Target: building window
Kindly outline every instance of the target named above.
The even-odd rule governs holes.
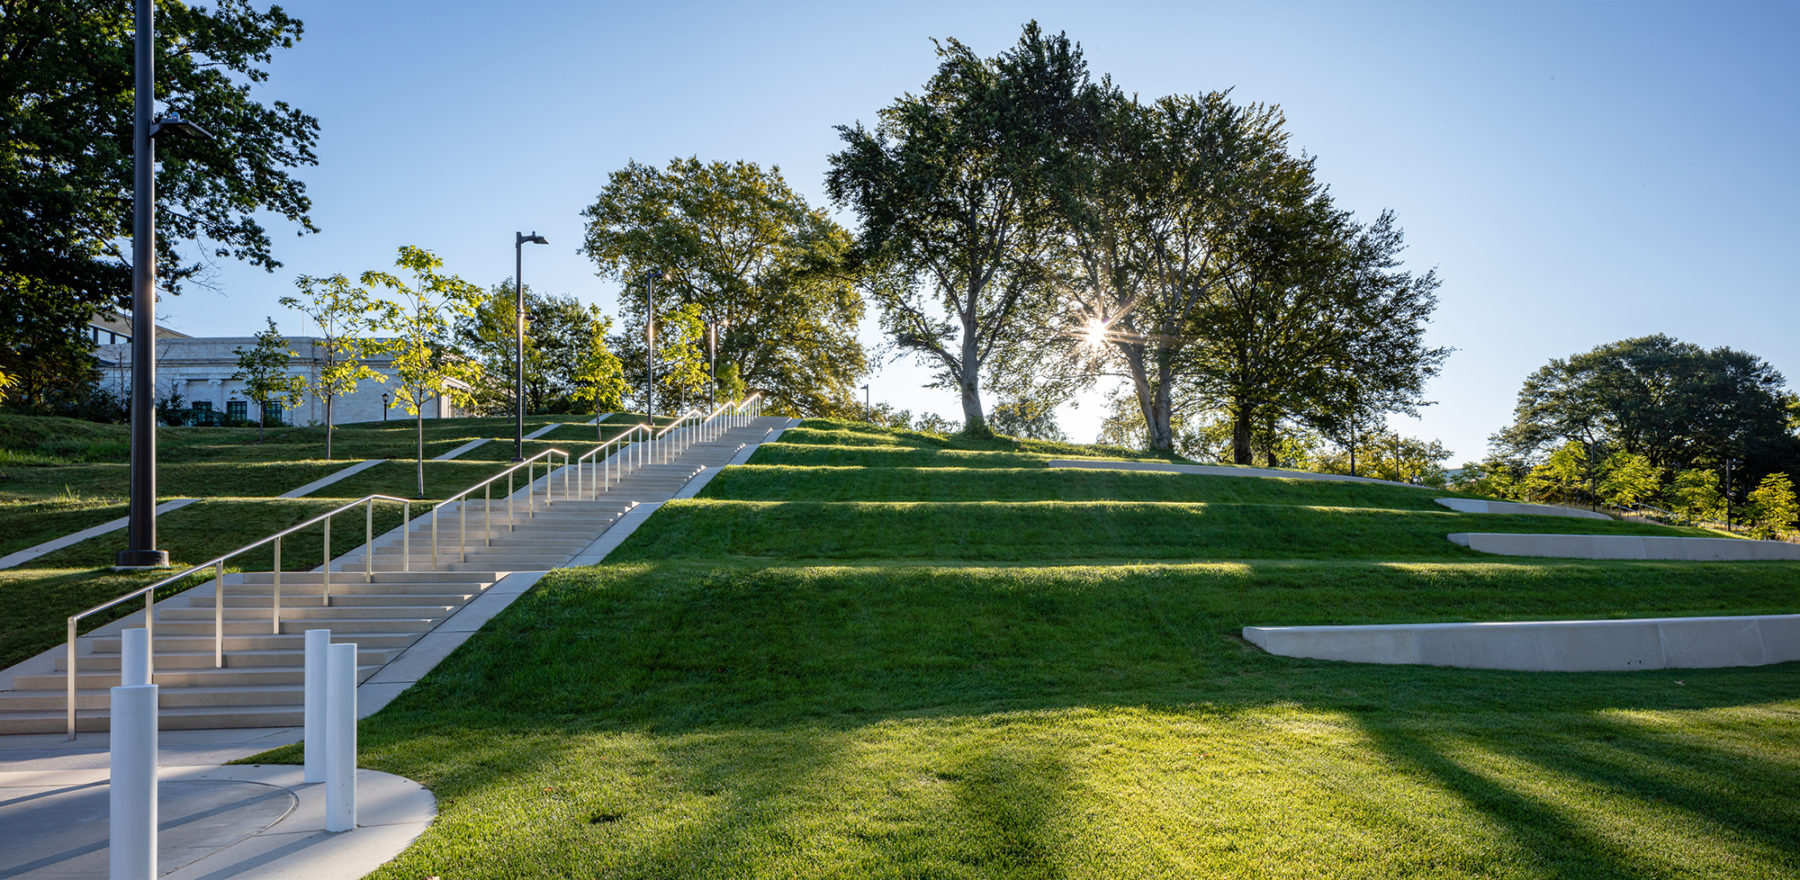
[[[242,421],[247,420],[247,402],[242,400],[232,400],[227,402],[227,419]]]
[[[197,411],[212,412],[212,405],[211,401],[194,401],[191,408]]]
[[[273,426],[282,424],[282,405],[278,402],[272,401],[264,404],[262,412],[263,424]]]

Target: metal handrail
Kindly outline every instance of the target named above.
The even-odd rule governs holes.
[[[636,424],[578,457],[575,463],[577,474],[577,494],[585,492],[591,497],[596,497],[598,493],[610,487],[614,465],[613,460],[619,453],[627,448],[624,444],[640,432],[648,439],[651,432],[648,425]],[[600,458],[599,453],[615,445],[619,447],[610,454]],[[632,450],[641,454],[642,440]],[[586,477],[582,474],[595,470],[600,471]],[[587,471],[582,467],[587,464]]]
[[[453,501],[461,501],[457,509],[459,521],[459,562],[467,563],[467,498],[477,489],[484,489],[484,533],[487,545],[492,546],[493,537],[491,503],[492,486],[503,476],[507,481],[507,518],[509,531],[516,531],[514,475],[521,469],[527,469],[527,492],[528,518],[535,518],[535,466],[540,459],[545,462],[546,506],[553,502],[554,481],[551,476],[554,456],[562,456],[564,500],[571,499],[568,472],[570,462],[568,453],[560,449],[550,448],[539,452],[486,479],[440,501],[431,511],[430,535],[432,568],[438,569],[438,515],[443,508]]]
[[[223,667],[223,626],[225,561],[273,542],[273,581],[272,628],[278,634],[280,623],[281,583],[280,539],[316,524],[324,523],[322,592],[325,605],[330,603],[330,518],[360,505],[368,505],[366,519],[367,542],[372,545],[373,508],[376,501],[391,501],[403,504],[403,526],[410,521],[411,500],[376,494],[368,495],[173,575],[67,618],[66,705],[67,736],[73,741],[76,734],[77,629],[80,619],[140,596],[145,596],[146,643],[151,653],[149,669],[153,670],[154,644],[154,599],[156,590],[210,568],[215,569],[215,668]],[[372,575],[372,552],[366,552],[367,572]]]

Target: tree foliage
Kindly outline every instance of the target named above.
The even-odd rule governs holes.
[[[267,329],[254,335],[255,343],[250,349],[240,347],[233,349],[240,368],[231,378],[243,381],[245,396],[258,406],[259,441],[266,437],[266,415],[269,404],[279,402],[290,405],[303,399],[307,386],[306,379],[287,371],[293,354],[272,318],[267,318]]]
[[[1800,502],[1796,498],[1792,480],[1785,472],[1767,475],[1749,495],[1749,516],[1752,538],[1767,539],[1779,537],[1793,529],[1796,519],[1800,517]]]
[[[590,403],[594,409],[597,441],[604,439],[598,416],[606,412],[622,410],[629,387],[622,362],[613,351],[607,339],[613,321],[596,310],[589,318],[584,334],[585,344],[576,359],[572,377],[575,384],[572,399],[577,403]]]
[[[369,336],[381,311],[366,287],[357,286],[341,273],[326,277],[299,276],[295,283],[303,297],[283,296],[279,301],[284,307],[297,311],[312,321],[319,331],[319,342],[315,344],[314,353],[323,360],[306,383],[305,393],[321,401],[325,412],[325,458],[330,461],[335,420],[334,405],[336,399],[354,393],[361,382],[368,379],[385,384],[387,377],[368,365],[366,360],[386,352],[384,343]]]
[[[442,260],[424,249],[408,245],[399,247],[395,266],[411,274],[407,281],[391,273],[374,270],[363,273],[360,281],[372,289],[387,290],[394,298],[377,302],[374,327],[389,334],[396,384],[394,400],[415,417],[417,494],[424,498],[423,443],[423,408],[439,398],[458,403],[466,403],[478,375],[478,367],[453,349],[451,336],[455,320],[473,315],[483,295],[479,287],[457,276],[442,272]]]
[[[628,363],[643,363],[644,322],[648,313],[646,276],[656,275],[656,310],[693,305],[701,323],[716,327],[719,371],[731,367],[748,388],[760,391],[777,407],[808,415],[839,415],[868,363],[856,333],[864,308],[845,262],[852,240],[845,230],[794,192],[776,169],[765,170],[753,163],[704,162],[690,158],[673,160],[665,170],[634,162],[613,173],[594,203],[583,212],[589,223],[582,251],[597,263],[602,276],[624,283],[618,354]]]
[[[573,296],[537,294],[527,285],[523,292],[525,319],[525,339],[523,352],[526,412],[572,412],[584,383],[579,377],[581,360],[592,345],[590,333],[597,320],[612,325],[597,306],[585,304]],[[472,392],[471,407],[483,413],[511,413],[513,408],[518,297],[511,279],[489,288],[472,314],[456,317],[454,333],[458,348],[479,367],[478,379]]]
[[[1029,341],[1038,327],[1058,259],[1055,206],[1072,134],[1094,116],[1096,95],[1079,48],[1064,35],[1048,36],[1033,21],[1012,49],[986,60],[954,38],[938,45],[939,67],[920,94],[903,96],[880,112],[880,121],[872,131],[860,123],[837,128],[845,148],[831,156],[827,184],[831,199],[860,217],[859,260],[873,269],[869,290],[880,310],[883,328],[899,350],[912,354],[932,370],[939,386],[959,389],[967,430],[986,430],[981,391],[985,368],[1009,349]]]
[[[96,309],[125,308],[129,294],[134,105],[133,10],[130,3],[93,3],[86,0],[40,0],[0,5],[0,175],[0,368],[20,375],[22,403],[48,403],[56,387],[78,393],[91,379],[91,349],[79,332]],[[217,140],[190,140],[158,150],[158,263],[159,287],[173,293],[202,272],[208,259],[234,258],[273,270],[277,265],[263,218],[282,217],[311,232],[310,201],[290,169],[316,163],[317,120],[279,100],[264,104],[257,99],[276,50],[291,48],[301,36],[303,25],[276,5],[263,11],[247,0],[222,0],[198,7],[174,1],[157,3],[156,83],[160,108],[206,127]],[[201,253],[179,254],[176,243],[193,243]]]

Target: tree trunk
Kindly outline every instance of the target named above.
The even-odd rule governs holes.
[[[421,499],[425,498],[425,492],[423,474],[423,440],[422,435],[423,407],[421,406],[416,416],[416,452],[417,498]]]
[[[1172,409],[1169,377],[1167,368],[1159,369],[1158,381],[1153,384],[1146,368],[1143,346],[1129,346],[1126,351],[1126,358],[1141,411],[1145,420],[1147,443],[1151,450],[1173,454]]]
[[[332,460],[333,455],[332,451],[333,407],[334,395],[327,394],[325,398],[325,410],[327,427],[326,438],[326,460]]]
[[[1234,464],[1249,465],[1253,463],[1253,455],[1251,447],[1252,433],[1252,414],[1248,405],[1240,402],[1233,413],[1233,432],[1232,439]]]
[[[959,383],[965,420],[964,431],[971,433],[984,433],[987,429],[984,412],[980,396],[980,381],[977,339],[969,322],[965,320],[960,367]]]

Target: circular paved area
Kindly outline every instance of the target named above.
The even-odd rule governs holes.
[[[24,880],[60,880],[64,878],[92,878],[108,876],[109,786],[104,781],[85,785],[0,787],[0,877]],[[165,780],[160,783],[159,811],[159,872],[164,874],[268,828],[295,809],[298,800],[287,788],[255,782],[218,780]]]

